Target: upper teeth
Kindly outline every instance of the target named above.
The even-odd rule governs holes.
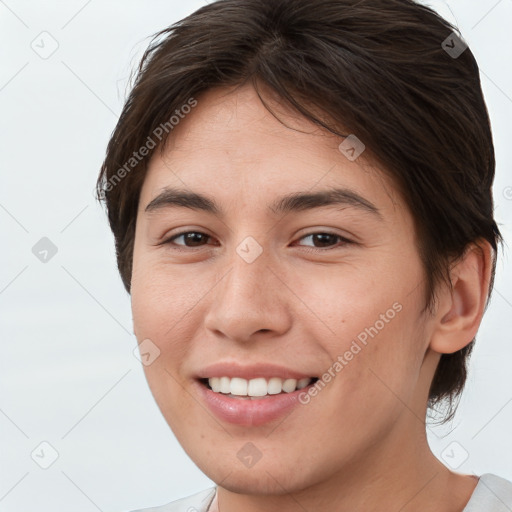
[[[283,391],[289,393],[297,389],[301,389],[309,385],[312,380],[311,378],[304,378],[299,380],[295,379],[282,379],[277,377],[269,378],[268,383],[266,378],[256,378],[248,380],[242,378],[216,377],[208,378],[208,382],[213,391],[228,394],[240,396],[251,396],[255,397],[275,394],[279,394]]]

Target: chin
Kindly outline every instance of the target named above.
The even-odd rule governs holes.
[[[285,466],[280,462],[279,466],[272,464],[264,464],[262,460],[251,468],[240,468],[241,464],[224,464],[221,469],[215,461],[200,464],[196,461],[196,464],[207,477],[223,488],[237,494],[282,496],[290,493],[299,492],[316,483],[320,478],[315,479],[314,473],[306,472],[302,469],[293,468],[293,464]]]
[[[268,495],[279,496],[284,495],[301,490],[303,487],[294,482],[289,481],[289,476],[285,481],[281,475],[272,476],[273,474],[262,471],[252,474],[250,469],[247,471],[235,471],[223,479],[218,480],[218,485],[234,493],[252,495]]]

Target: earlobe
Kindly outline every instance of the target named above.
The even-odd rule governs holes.
[[[436,313],[435,326],[430,343],[430,348],[439,353],[454,353],[469,344],[475,337],[481,322],[487,301],[493,262],[493,250],[489,243],[485,240],[470,246],[462,258],[455,263],[450,272],[452,287],[451,291],[446,285],[439,293],[439,306]]]

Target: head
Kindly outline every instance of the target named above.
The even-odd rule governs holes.
[[[219,0],[156,35],[142,59],[135,83],[110,141],[97,185],[99,199],[104,199],[115,238],[118,266],[126,290],[131,294],[134,330],[139,343],[149,339],[161,353],[144,371],[161,412],[192,459],[216,482],[234,470],[238,449],[251,440],[265,459],[260,470],[285,478],[289,488],[298,487],[361,457],[385,438],[414,429],[427,408],[448,402],[448,418],[466,380],[468,358],[491,290],[500,234],[493,217],[494,148],[477,66],[469,47],[454,59],[440,45],[456,29],[429,8],[407,0]],[[223,424],[205,410],[196,394],[208,365],[218,362],[274,363],[312,377],[325,384],[303,394],[303,404],[281,420],[258,426],[248,417],[245,425]],[[233,486],[242,490],[248,478],[243,469],[233,477]],[[233,461],[221,458],[227,447],[232,450]],[[301,467],[299,474],[289,475],[290,467]]]

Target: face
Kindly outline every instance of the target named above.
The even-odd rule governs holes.
[[[285,126],[264,107],[253,89],[247,86],[236,91],[225,89],[210,90],[198,99],[197,106],[174,128],[164,156],[153,155],[141,193],[136,228],[131,293],[134,330],[139,343],[151,354],[143,369],[159,408],[186,452],[208,477],[230,490],[282,494],[324,482],[398,447],[402,435],[416,435],[424,427],[412,411],[424,411],[431,374],[426,375],[424,356],[428,347],[429,326],[422,316],[424,286],[423,271],[417,249],[412,218],[390,180],[361,156],[352,161],[338,147],[342,140],[268,100]]]

